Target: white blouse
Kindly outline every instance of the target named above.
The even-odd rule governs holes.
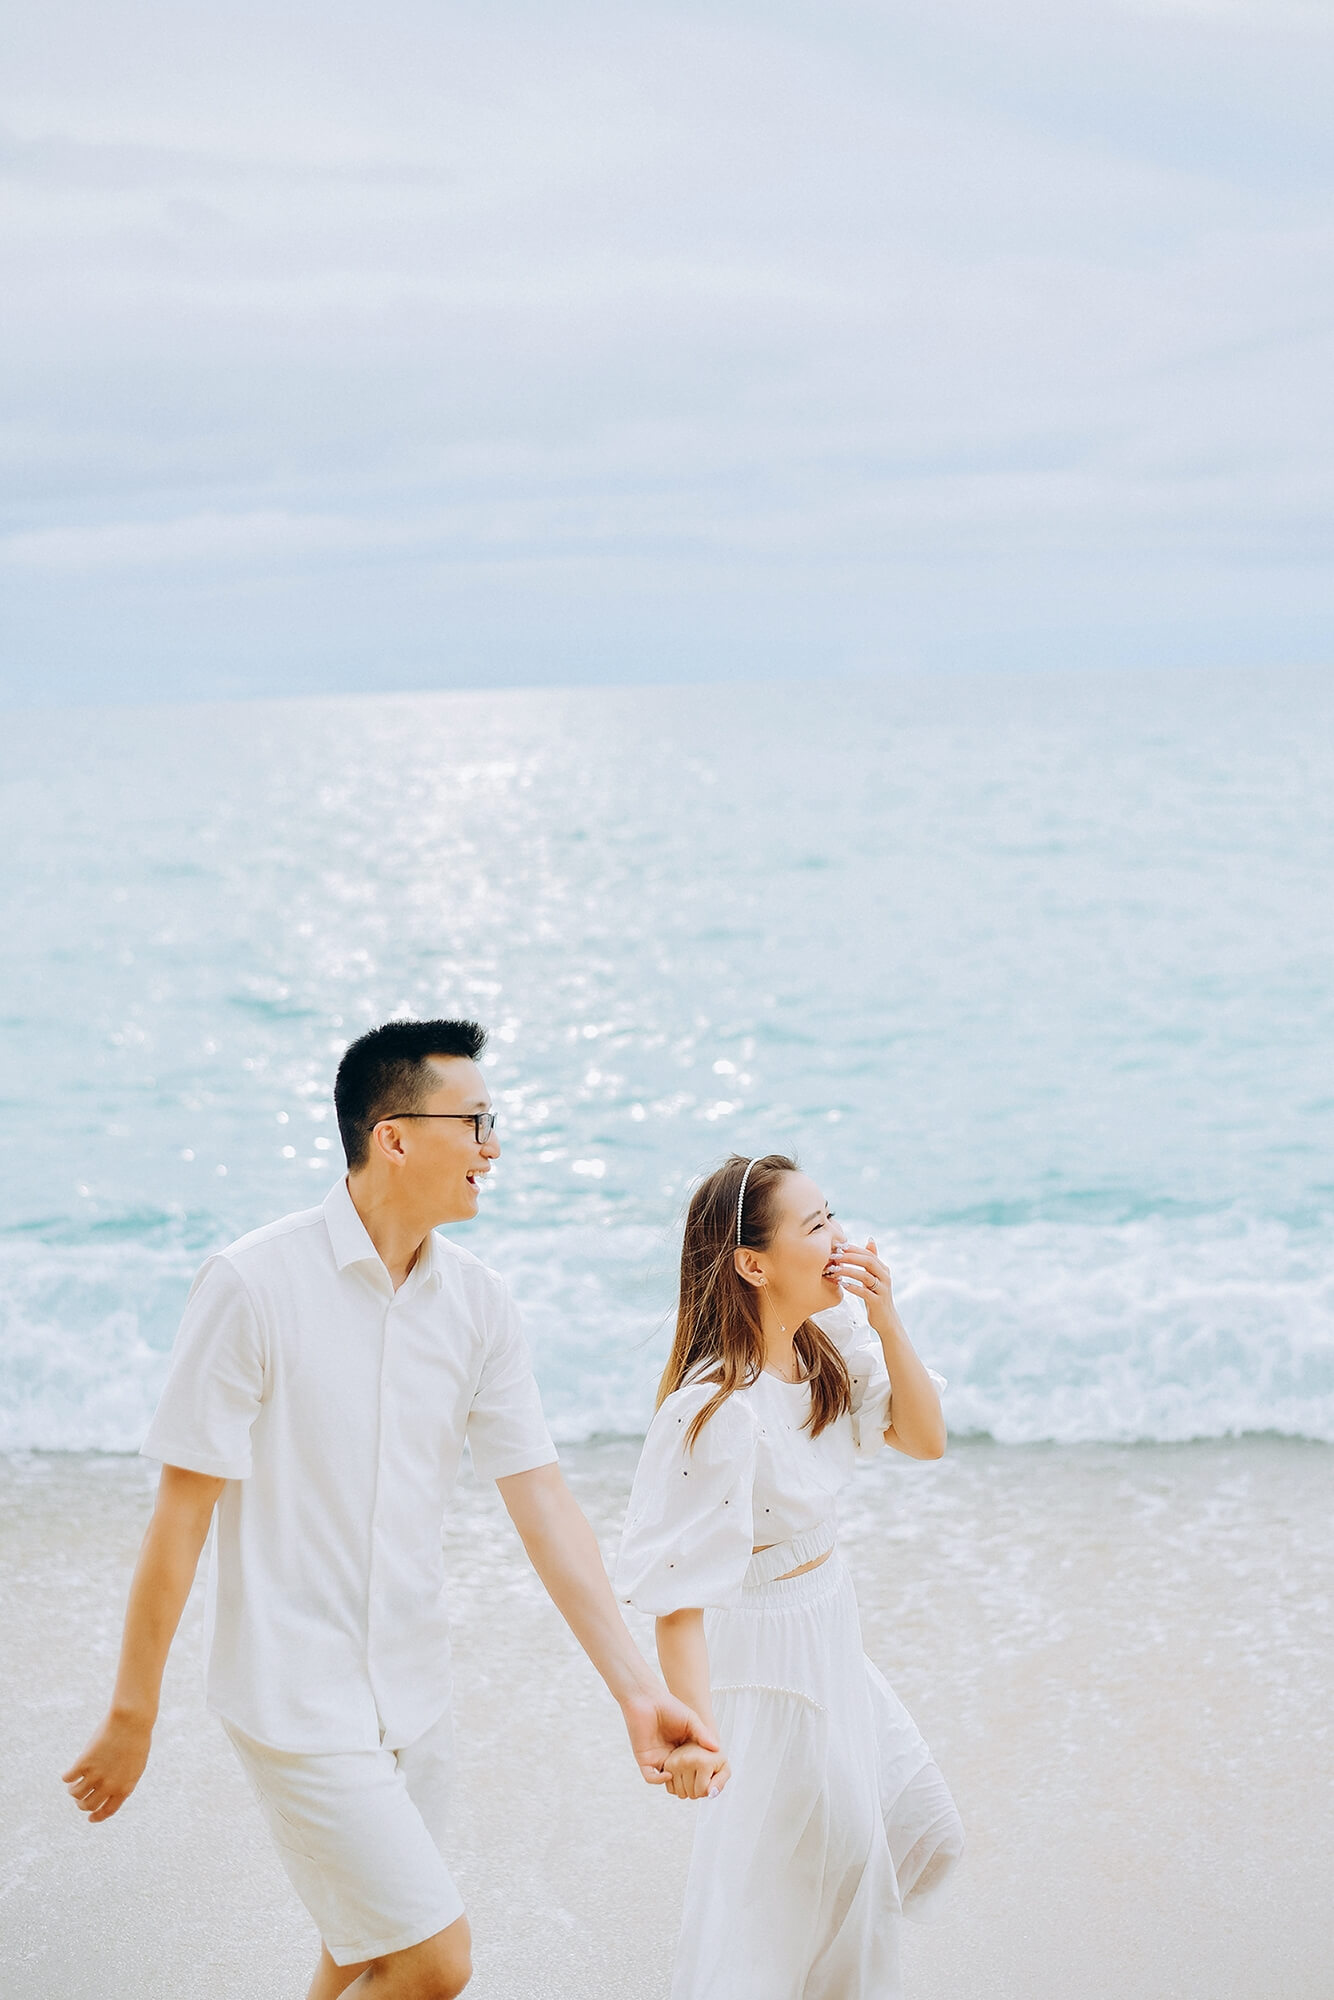
[[[811,1403],[808,1383],[790,1383],[767,1371],[731,1395],[704,1425],[691,1451],[684,1441],[693,1416],[714,1397],[715,1383],[690,1381],[665,1399],[650,1425],[634,1480],[615,1576],[616,1595],[645,1613],[661,1616],[686,1607],[717,1607],[733,1602],[743,1583],[770,1580],[832,1546],[838,1496],[852,1473],[855,1458],[877,1452],[889,1423],[890,1384],[879,1338],[848,1301],[815,1317],[845,1358],[851,1379],[853,1408],[813,1437],[805,1426]],[[757,1573],[753,1550],[772,1547],[775,1557]]]

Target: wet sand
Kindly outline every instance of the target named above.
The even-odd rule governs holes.
[[[857,1481],[843,1536],[861,1600],[868,1647],[915,1713],[959,1799],[971,1842],[950,1914],[933,1929],[908,1928],[909,2000],[1330,2000],[1334,1985],[1329,1902],[1334,1847],[1334,1449],[1254,1438],[1227,1445],[955,1449],[938,1467],[879,1461]],[[65,1800],[57,1776],[85,1740],[109,1690],[129,1569],[151,1500],[152,1469],[132,1459],[41,1455],[0,1460],[0,1565],[7,1791],[0,1848],[0,1991],[24,2000],[297,2000],[314,1959],[314,1934],[281,1875],[219,1725],[202,1707],[197,1592],[169,1672],[153,1761],[138,1792],[113,1822],[91,1829]],[[644,1788],[624,1748],[618,1717],[532,1577],[493,1493],[465,1479],[446,1539],[454,1594],[461,1763],[454,1864],[474,1922],[477,2000],[665,2000],[692,1810]],[[567,1452],[566,1469],[611,1554],[636,1450],[615,1442]]]

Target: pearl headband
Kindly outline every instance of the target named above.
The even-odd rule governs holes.
[[[736,1246],[741,1247],[742,1231],[742,1215],[744,1200],[747,1184],[751,1170],[756,1162],[753,1158],[748,1162],[742,1180],[738,1197],[736,1223]]]

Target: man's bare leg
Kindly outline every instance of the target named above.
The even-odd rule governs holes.
[[[319,1965],[306,2000],[335,2000],[344,1993],[355,2000],[403,2000],[456,2000],[471,1976],[470,1930],[465,1916],[421,1944],[361,1965],[338,1967],[323,1946]]]

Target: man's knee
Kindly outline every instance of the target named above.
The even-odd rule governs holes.
[[[433,1968],[421,1974],[417,1983],[405,1991],[404,2000],[457,2000],[471,1979],[471,1963],[468,1959],[462,1965],[454,1964],[448,1967]]]
[[[411,2000],[456,2000],[471,1980],[472,1969],[470,1957],[466,1956],[462,1961],[451,1961],[448,1966],[433,1967],[422,1975],[421,1982],[411,1988]]]
[[[470,1951],[466,1943],[459,1950],[451,1951],[448,1959],[428,1974],[428,1983],[422,1988],[421,2000],[456,2000],[471,1980],[472,1968]]]
[[[367,1996],[383,1992],[386,2000],[456,2000],[468,1984],[472,1975],[470,1931],[466,1919],[461,1919],[421,1945],[393,1955],[371,1967],[366,1979]]]
[[[470,1981],[472,1972],[470,1927],[465,1916],[461,1918],[429,1942],[439,1950],[433,1964],[433,1973],[437,1983],[428,1989],[426,2000],[456,2000]]]

